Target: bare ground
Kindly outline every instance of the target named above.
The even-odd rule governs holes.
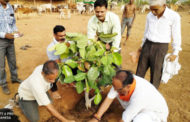
[[[59,20],[57,12],[52,14],[43,14],[42,16],[34,15],[24,16],[19,20],[17,20],[17,26],[20,32],[24,32],[24,36],[15,40],[15,45],[17,61],[18,71],[19,76],[21,79],[25,79],[32,73],[34,69],[37,65],[42,64],[48,59],[46,55],[46,49],[47,45],[51,42],[53,37],[52,30],[54,26],[59,24],[65,26],[67,32],[73,32],[86,33],[87,29],[87,23],[90,16],[84,15],[72,15],[71,19],[65,19]],[[163,94],[168,104],[170,113],[169,115],[168,122],[190,122],[190,82],[189,78],[190,70],[190,37],[189,39],[190,31],[190,14],[186,11],[183,12],[180,12],[181,17],[182,29],[182,46],[183,50],[180,54],[179,61],[182,67],[178,75],[173,77],[167,84],[161,84],[159,90]],[[89,120],[92,114],[96,111],[97,107],[93,105],[92,109],[86,110],[85,108],[83,95],[77,95],[75,89],[65,87],[59,84],[59,90],[62,95],[62,99],[58,100],[54,100],[54,104],[57,110],[67,117],[67,118],[74,119],[78,122],[81,122]],[[128,69],[133,71],[135,73],[137,64],[132,63],[130,59],[129,53],[138,49],[141,43],[144,31],[145,24],[146,14],[137,14],[137,16],[132,29],[131,36],[124,47],[122,44],[122,51],[123,61],[122,65],[124,69]],[[108,111],[104,116],[102,121],[117,122],[121,116],[122,111],[123,111],[117,100],[116,100]],[[10,98],[12,98],[17,91],[19,84],[10,84],[10,76],[8,67],[6,65],[7,73],[7,80],[9,87],[11,91],[11,95],[5,95],[0,92],[0,106],[1,108],[5,106]],[[40,107],[40,122],[55,122],[58,120],[53,117],[52,118],[50,114],[44,107]],[[14,111],[19,117],[22,122],[26,122],[27,120],[21,112],[19,108],[15,108]],[[33,47],[21,51],[20,47],[27,44]],[[121,17],[121,11],[116,13]],[[149,74],[148,72],[146,78],[149,79]],[[171,53],[171,45],[169,51]],[[124,41],[124,38],[121,39]]]

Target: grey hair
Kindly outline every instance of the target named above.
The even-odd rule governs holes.
[[[149,5],[152,6],[157,5],[164,6],[162,5],[166,4],[166,0],[149,0]]]

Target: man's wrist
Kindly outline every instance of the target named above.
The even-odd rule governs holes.
[[[100,121],[101,119],[101,117],[100,117],[96,114],[95,113],[93,117],[97,120]]]

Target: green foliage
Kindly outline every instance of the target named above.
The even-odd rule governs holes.
[[[97,93],[94,100],[94,103],[97,105],[101,102],[102,98],[101,94],[99,93]]]
[[[122,60],[121,56],[118,52],[114,52],[114,47],[110,50],[106,50],[106,48],[105,44],[99,41],[94,41],[89,45],[87,45],[88,41],[87,37],[85,35],[76,33],[67,33],[66,36],[67,41],[69,41],[70,45],[68,46],[65,41],[65,43],[58,44],[54,47],[51,48],[51,50],[56,50],[56,55],[60,55],[61,59],[67,58],[70,57],[70,59],[63,63],[59,64],[61,71],[59,72],[60,82],[63,83],[70,83],[75,82],[76,86],[77,93],[81,94],[84,90],[88,92],[92,89],[94,89],[96,95],[94,101],[95,105],[100,103],[102,99],[99,88],[102,86],[104,86],[108,85],[112,83],[112,78],[115,74],[116,73],[115,69],[115,65],[121,65]],[[102,37],[107,38],[113,37],[117,35],[117,34],[113,33],[115,34],[102,35]]]

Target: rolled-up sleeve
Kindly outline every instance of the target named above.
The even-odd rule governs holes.
[[[114,22],[112,33],[117,33],[117,35],[112,39],[114,39],[113,43],[113,47],[115,47],[119,49],[120,48],[121,36],[121,27],[120,20],[118,16],[117,16],[113,19],[116,19],[112,22]]]
[[[109,92],[107,96],[108,96],[108,98],[112,99],[117,98],[115,97],[119,94],[113,89],[115,88],[112,87]]]
[[[0,38],[5,38],[6,33],[4,32],[0,32]]]
[[[179,15],[178,13],[173,21],[172,28],[172,33],[173,43],[172,41],[173,53],[174,55],[178,55],[179,51],[180,51],[182,50],[181,45],[181,19]]]
[[[94,23],[94,19],[93,18],[95,17],[93,17],[89,20],[87,28],[87,33],[88,39],[95,39],[96,33],[96,29],[97,31],[95,24]]]

